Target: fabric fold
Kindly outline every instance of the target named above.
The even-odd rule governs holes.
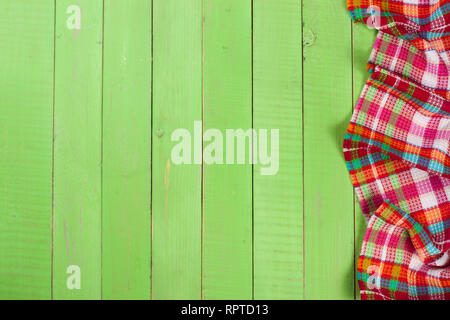
[[[420,50],[408,42],[402,39],[380,31],[377,35],[369,62],[369,69],[379,65],[382,68],[393,72],[403,77],[405,77],[447,99],[450,99],[450,73],[449,52],[438,52],[432,49],[425,51]]]
[[[442,257],[448,249],[448,245],[440,249],[435,245],[430,232],[426,226],[423,226],[419,223],[410,215],[409,215],[393,204],[388,199],[379,207],[375,213],[375,215],[379,217],[389,224],[400,227],[406,230],[417,253],[420,260],[426,263],[430,263],[434,262]]]
[[[358,261],[358,278],[362,299],[450,299],[450,72],[450,5],[447,0],[348,0],[348,8],[352,18],[379,30],[368,64],[371,75],[364,87],[356,106],[343,143],[344,155],[353,185],[368,225]]]
[[[392,206],[381,206],[378,214],[371,216],[363,242],[357,268],[357,275],[362,300],[420,300],[424,299],[445,300],[450,299],[450,267],[437,267],[430,264],[425,264],[419,257],[411,241],[407,230],[403,227],[386,222],[381,216],[393,214]],[[443,256],[444,259],[448,260],[448,256]]]

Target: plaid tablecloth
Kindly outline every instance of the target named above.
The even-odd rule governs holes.
[[[450,299],[450,84],[450,0],[347,0],[352,19],[358,22],[363,22],[379,30],[368,65],[371,74],[356,105],[344,142],[344,153],[350,175],[368,225],[358,262],[358,277],[362,299]]]

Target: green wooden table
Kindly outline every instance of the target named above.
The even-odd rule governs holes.
[[[351,186],[341,150],[343,137],[356,100],[368,75],[365,67],[375,35],[374,31],[352,23],[343,0],[0,0],[0,299],[353,299],[358,297],[354,266],[365,226]],[[174,164],[170,156],[175,144],[170,135],[181,127],[193,132],[195,121],[202,121],[202,129],[279,129],[279,169],[276,175],[261,175],[262,164]],[[70,266],[79,266],[81,289],[70,289],[66,281],[72,276]]]

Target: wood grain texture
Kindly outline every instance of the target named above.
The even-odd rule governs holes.
[[[248,153],[246,164],[210,164],[203,167],[204,180],[203,197],[203,299],[252,299],[252,167],[248,162]],[[247,130],[252,128],[252,69],[251,0],[204,0],[204,85],[204,131],[212,128],[220,130],[225,138],[226,129],[240,129]]]
[[[352,106],[354,107],[361,94],[364,85],[369,77],[366,66],[376,37],[376,30],[370,29],[364,24],[358,23],[354,23],[352,26],[353,54],[353,101]],[[355,193],[355,270],[356,270],[359,256],[361,249],[362,242],[365,232],[367,226],[362,213],[359,202]],[[360,300],[360,292],[356,277],[356,272],[355,273],[355,297]]]
[[[352,78],[351,23],[347,12],[345,0],[317,0],[304,2],[303,12],[304,20],[303,38],[304,42],[304,107],[305,135],[304,139],[305,217],[305,298],[310,299],[354,299],[354,239],[353,192],[342,152],[342,142],[352,110]]]
[[[0,31],[0,86],[1,90],[0,109],[0,299],[49,299],[51,295],[52,177],[52,152],[53,66],[54,10],[53,1],[38,0],[31,2],[1,0],[0,5],[0,19],[2,27]]]
[[[302,179],[302,65],[301,57],[302,49],[301,0],[253,0],[253,49],[254,69],[253,80],[254,94],[253,119],[255,129],[279,129],[280,140],[279,149],[279,171],[274,175],[261,175],[261,168],[267,166],[258,163],[254,167],[254,299],[303,299],[303,245],[302,228],[303,224]]]
[[[365,225],[354,195],[342,153],[342,141],[355,103],[368,76],[365,67],[376,32],[352,23],[343,0],[0,0],[0,298],[7,299],[212,299],[353,299],[359,292],[355,280],[355,266]],[[215,128],[223,134],[224,160],[226,162],[226,129],[279,129],[279,170],[274,176],[261,175],[262,164],[250,164],[248,151],[244,163],[224,164],[174,164],[171,160],[173,130],[187,128],[194,144],[194,122],[203,119],[202,133]],[[81,290],[67,290],[68,265],[81,266]],[[67,30],[68,5],[79,5],[81,13],[81,30]],[[203,150],[212,142],[200,142]]]
[[[30,2],[0,0],[0,7],[0,86],[1,90],[0,107],[0,299],[50,299],[51,293],[52,177],[52,141],[53,77],[54,1],[38,0]]]
[[[101,222],[101,119],[102,97],[102,52],[103,4],[102,0],[83,0],[76,2],[81,10],[81,30],[67,28],[67,21],[71,15],[67,13],[67,8],[74,3],[70,0],[56,1],[55,91],[54,140],[54,176],[53,295],[54,299],[101,299]],[[69,290],[66,283],[68,277],[67,270],[70,265],[80,266],[81,275],[81,289]]]
[[[104,0],[104,37],[103,120],[103,182],[102,239],[103,243],[102,282],[102,294],[104,299],[150,299],[151,227],[150,223],[151,167],[151,42],[152,22],[151,18],[152,6],[151,0],[130,1],[126,0]]]
[[[170,141],[172,132],[178,129],[188,129],[193,139],[194,121],[202,121],[202,0],[154,0],[154,50],[153,75],[154,83],[153,106],[153,192],[152,199],[153,239],[152,262],[152,299],[201,299],[201,183],[202,177],[200,164],[175,164],[171,159],[171,150],[177,142]]]

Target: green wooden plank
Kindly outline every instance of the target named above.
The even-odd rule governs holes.
[[[203,169],[204,178],[203,201],[204,228],[203,233],[203,298],[208,299],[252,299],[252,167],[248,162],[248,153],[246,164],[204,164]],[[204,0],[204,115],[204,130],[219,129],[225,138],[225,130],[241,128],[245,131],[252,127],[252,75],[251,26],[251,0]],[[206,141],[205,147],[211,143]]]
[[[253,84],[254,90],[254,129],[279,129],[279,171],[274,175],[261,175],[261,168],[268,165],[256,164],[254,168],[254,299],[303,299],[303,249],[302,228],[303,222],[302,181],[302,49],[301,0],[254,0],[253,29],[254,44],[253,48],[254,66]]]
[[[102,239],[103,243],[102,270],[102,294],[104,299],[150,299],[150,265],[151,227],[150,223],[151,163],[151,0],[130,1],[126,0],[104,0],[104,33],[103,124],[103,182]]]
[[[0,299],[51,299],[51,267],[52,207],[52,136],[54,32],[54,1],[47,0],[21,1],[0,0],[0,168]]]
[[[171,152],[176,143],[171,140],[171,133],[178,129],[186,129],[193,135],[194,121],[202,120],[202,0],[155,0],[153,9],[154,23],[154,55],[153,134],[153,151],[152,168],[153,176],[152,213],[153,238],[152,263],[152,299],[201,299],[201,166],[197,164],[177,164],[171,160]]]
[[[102,73],[102,0],[83,0],[76,2],[76,7],[72,7],[74,2],[70,0],[61,0],[56,3],[55,89],[54,142],[54,209],[53,298],[58,299],[99,299],[101,295],[101,141]],[[68,269],[71,265],[80,267],[80,290],[67,287]],[[79,13],[75,10],[80,10],[80,30],[72,21]]]
[[[356,104],[364,85],[369,77],[366,66],[376,37],[376,30],[367,28],[365,24],[356,23],[352,25],[353,45],[353,108]],[[366,228],[366,224],[363,217],[359,202],[355,193],[355,271],[357,266],[357,265],[362,243]],[[355,273],[355,298],[360,299],[359,287],[356,278],[356,271]]]
[[[305,298],[310,299],[354,299],[354,220],[353,191],[343,157],[342,143],[351,114],[352,106],[352,71],[351,24],[346,8],[345,1],[324,0],[305,1],[303,6],[304,26],[303,36],[304,42],[304,139],[305,219],[304,223],[305,247]]]

